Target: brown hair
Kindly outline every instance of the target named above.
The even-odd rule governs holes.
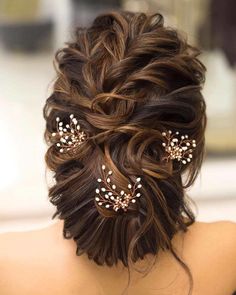
[[[120,261],[129,269],[137,260],[142,259],[149,253],[155,257],[160,249],[169,249],[176,259],[189,274],[191,280],[191,273],[186,265],[175,252],[171,243],[172,238],[177,231],[187,231],[187,227],[195,221],[195,217],[188,204],[184,189],[192,185],[200,169],[204,154],[204,136],[206,124],[205,102],[201,93],[202,85],[205,79],[205,66],[198,60],[199,50],[191,45],[174,29],[164,26],[163,16],[159,14],[150,15],[120,11],[115,11],[98,16],[89,28],[77,28],[74,39],[56,53],[57,75],[53,90],[44,107],[44,117],[46,121],[45,139],[50,146],[45,156],[48,167],[54,172],[55,183],[49,190],[49,199],[57,208],[53,218],[57,216],[64,221],[64,238],[73,238],[77,245],[77,256],[85,253],[98,264],[111,266]],[[135,203],[130,205],[127,212],[117,212],[104,208],[97,208],[94,198],[97,185],[97,179],[101,174],[102,163],[113,171],[113,181],[121,188],[138,176],[142,178],[142,197]],[[56,116],[67,122],[71,112],[75,115],[81,127],[90,137],[80,146],[75,154],[69,153],[61,154],[55,144],[55,140],[51,135],[56,129]],[[177,161],[163,162],[164,153],[161,132],[171,129],[196,140],[197,145],[193,153],[193,160],[185,165]],[[186,173],[186,183],[182,179],[183,173]]]

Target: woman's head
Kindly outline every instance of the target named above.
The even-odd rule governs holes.
[[[77,245],[77,255],[85,253],[98,264],[113,265],[120,261],[127,266],[148,254],[157,254],[159,249],[171,249],[171,239],[178,230],[185,230],[194,220],[194,216],[185,200],[184,189],[193,183],[201,166],[204,153],[204,135],[206,124],[205,103],[201,93],[201,88],[204,81],[205,68],[198,59],[199,51],[193,47],[175,30],[164,26],[163,17],[159,14],[148,16],[143,13],[120,12],[108,13],[98,16],[89,28],[77,28],[74,39],[56,54],[57,76],[51,96],[47,99],[44,109],[44,116],[47,123],[45,137],[50,146],[46,154],[47,165],[55,174],[55,184],[49,190],[49,199],[57,208],[55,215],[64,220],[64,237],[73,238]],[[113,181],[119,189],[126,187],[128,182],[134,181],[138,175],[142,178],[142,198],[131,204],[126,212],[97,208],[95,200],[95,190],[97,186],[97,178],[101,175],[103,163],[113,172]],[[70,114],[74,114],[83,130],[88,134],[88,139],[78,147],[76,153],[60,153],[51,134],[56,130],[56,117],[60,117],[61,121],[67,122]],[[186,134],[191,138],[196,140],[197,145],[193,152],[193,159],[185,165],[178,161],[164,161],[165,151],[162,145],[163,140],[162,132],[167,130]],[[186,183],[181,179],[186,174]]]

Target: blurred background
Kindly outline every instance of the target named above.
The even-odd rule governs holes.
[[[55,74],[53,68],[53,60],[55,51],[71,38],[73,28],[78,25],[84,26],[89,24],[98,13],[115,8],[134,11],[155,12],[160,12],[164,15],[166,24],[177,28],[188,35],[189,42],[202,48],[203,53],[201,58],[207,68],[206,84],[203,92],[207,105],[208,124],[206,133],[207,155],[203,165],[201,173],[195,184],[188,193],[197,205],[196,213],[197,220],[209,222],[220,219],[236,221],[236,37],[236,0],[103,0],[0,0],[0,148],[1,162],[0,177],[0,231],[25,230],[46,226],[52,222],[51,217],[54,211],[47,198],[48,177],[45,173],[44,155],[46,148],[43,138],[44,126],[42,111],[45,100],[49,94],[51,85]]]

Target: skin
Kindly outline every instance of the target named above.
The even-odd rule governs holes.
[[[0,295],[43,295],[47,294],[64,295],[121,295],[126,285],[127,273],[119,263],[117,267],[99,267],[84,255],[79,257],[75,255],[76,246],[73,240],[65,240],[62,236],[62,220],[51,226],[39,230],[17,233],[6,233],[0,235]],[[211,223],[197,222],[190,226],[188,232],[184,234],[180,233],[176,234],[173,240],[173,244],[177,252],[189,266],[193,275],[194,281],[193,295],[231,295],[236,289],[236,223],[228,221],[220,221]],[[159,252],[157,263],[147,277],[140,279],[141,275],[136,272],[132,271],[132,283],[128,295],[165,295],[169,294],[180,295],[188,295],[188,278],[183,270],[168,252]],[[140,261],[135,267],[144,267],[144,261]]]

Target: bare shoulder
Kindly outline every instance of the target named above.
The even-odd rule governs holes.
[[[50,227],[38,230],[39,229],[25,232],[15,232],[0,234],[0,295],[16,294],[20,295],[33,294],[48,294],[46,290],[52,290],[52,294],[74,294],[74,288],[80,288],[81,281],[86,281],[86,275],[82,275],[79,266],[83,261],[81,257],[77,257],[75,253],[76,249],[74,241],[63,239],[62,230],[62,226],[50,226]],[[72,291],[67,293],[69,287]],[[70,271],[70,276],[67,275]],[[83,265],[86,265],[86,261]]]
[[[26,264],[31,262],[34,255],[40,256],[46,247],[47,246],[49,247],[52,239],[46,231],[42,229],[38,230],[15,232],[9,232],[0,234],[0,271],[4,269],[9,271],[9,269],[14,269],[19,265],[23,263]]]
[[[226,245],[230,246],[232,244],[236,242],[236,222],[225,220],[220,220],[222,221],[208,222],[196,222],[192,225],[189,228],[189,237],[194,238],[196,238],[200,240],[205,238],[208,237],[208,241],[221,241],[220,245]]]
[[[218,232],[219,230],[224,232],[226,233],[230,231],[230,232],[236,230],[236,222],[231,221],[227,220],[218,220],[220,221],[206,222],[198,221],[189,226],[189,229],[196,230],[200,230],[205,232],[210,230],[212,233],[216,231]]]
[[[226,238],[226,243],[228,240],[231,244],[231,242],[236,242],[236,222],[225,220],[224,221],[220,221],[212,223],[210,223],[211,229],[212,227],[212,232],[216,235],[220,233]]]
[[[33,241],[32,237],[33,238],[37,237],[37,233],[36,235],[33,231],[31,232],[13,232],[1,233],[0,236],[0,254],[2,257],[4,253],[4,257],[8,256],[7,253],[11,251],[11,255],[14,255],[15,250],[17,250],[17,248],[22,251],[25,247],[23,246],[26,245],[30,246],[30,245]]]
[[[40,277],[55,275],[57,278],[57,271],[61,274],[62,265],[68,262],[67,256],[69,256],[67,253],[68,248],[64,247],[60,232],[55,229],[50,228],[40,229],[22,232],[9,232],[0,234],[0,295],[11,294],[28,294],[24,289],[31,287],[37,289],[38,285],[36,284],[41,284]],[[50,266],[52,266],[54,270],[52,275]],[[17,290],[17,286],[21,286],[21,288]],[[31,282],[29,286],[29,281]]]
[[[221,220],[223,221],[209,222],[197,222],[190,226],[188,231],[185,235],[184,239],[183,248],[184,257],[193,270],[193,271],[199,279],[199,281],[206,285],[211,283],[215,284],[216,280],[219,285],[221,284],[229,287],[229,290],[235,290],[236,288],[236,223],[228,220]],[[219,272],[222,275],[219,277]]]
[[[25,254],[28,257],[35,254],[39,255],[40,254],[44,254],[44,252],[47,252],[49,247],[58,243],[61,239],[62,234],[59,230],[59,227],[56,228],[52,226],[50,227],[36,229],[28,231],[14,232],[9,232],[0,234],[0,259],[5,259],[6,260],[10,257],[14,257],[15,261],[19,255],[19,258],[23,258]]]
[[[19,261],[17,257],[20,257],[20,253],[21,249],[24,249],[21,244],[24,239],[19,239],[20,235],[20,234],[16,232],[16,233],[11,232],[9,233],[1,233],[0,236],[0,289],[0,293],[6,295],[4,294],[9,294],[9,287],[12,283],[13,270],[17,271],[17,265],[19,265]],[[17,251],[17,246],[15,245],[18,245],[18,254]]]
[[[188,243],[188,247],[194,246],[198,245],[200,247],[204,247],[206,250],[209,249],[212,251],[220,251],[225,250],[228,255],[233,255],[236,257],[236,223],[232,221],[224,220],[219,221],[211,222],[196,222],[192,225],[188,227],[188,231],[185,238],[186,243]],[[236,258],[235,262],[236,265]]]
[[[30,254],[29,251],[30,248],[32,252],[35,247],[36,241],[36,235],[32,235],[31,233],[25,232],[8,232],[6,233],[1,233],[0,236],[0,271],[7,270],[15,264],[16,264],[21,261],[19,260],[25,258],[26,254]]]
[[[11,252],[11,256],[13,254],[12,251],[17,243],[22,242],[24,239],[24,233],[22,234],[18,232],[9,232],[5,233],[1,233],[0,236],[0,255],[1,263],[4,258],[6,261],[10,254]]]

